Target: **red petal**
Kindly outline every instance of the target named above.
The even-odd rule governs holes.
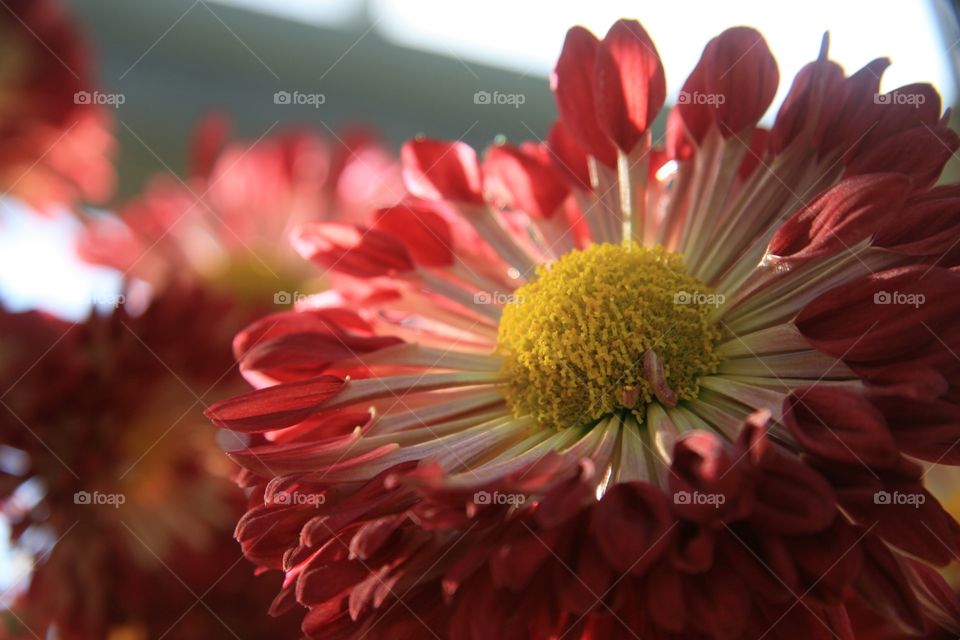
[[[393,516],[371,520],[360,527],[350,540],[350,554],[363,560],[368,559],[381,548],[407,519],[406,513],[398,516]]]
[[[597,49],[596,60],[595,99],[597,118],[600,129],[623,151],[629,153],[649,129],[663,105],[666,93],[664,71],[659,55],[653,42],[638,21],[621,19],[614,23]]]
[[[951,516],[945,512],[937,500],[918,483],[892,482],[884,480],[880,490],[871,485],[859,489],[853,488],[842,491],[839,495],[843,508],[863,527],[872,527],[872,532],[898,548],[935,565],[944,566],[954,559],[958,549],[958,526]]]
[[[616,165],[616,150],[599,126],[594,98],[595,64],[599,42],[594,35],[582,27],[576,26],[568,31],[551,80],[551,85],[555,95],[560,118],[565,128],[581,148],[605,165],[612,167]]]
[[[917,83],[900,87],[882,96],[872,96],[878,108],[874,111],[872,125],[861,143],[862,147],[870,149],[901,132],[916,128],[936,127],[939,123],[941,115],[941,98],[933,86],[923,83]]]
[[[714,638],[730,640],[741,637],[748,618],[751,604],[750,595],[732,568],[726,567],[715,567],[710,571],[687,581],[686,590],[692,625]]]
[[[260,505],[249,510],[242,516],[235,529],[235,538],[240,542],[244,555],[258,566],[281,570],[283,554],[291,544],[291,540],[296,540],[300,530],[309,515],[292,507],[277,507]]]
[[[753,466],[754,484],[756,499],[749,519],[770,533],[787,534],[815,533],[830,525],[836,513],[836,498],[829,484],[818,472],[796,459],[786,457],[771,445],[767,434],[769,415],[758,412],[748,417],[737,443],[737,455],[748,458]]]
[[[454,260],[453,249],[453,238],[449,225],[444,218],[422,203],[407,203],[380,210],[372,228],[383,232],[403,243],[414,262],[422,266],[440,268],[451,266]]]
[[[511,540],[495,549],[489,563],[492,582],[498,587],[519,591],[527,586],[531,579],[547,560],[554,558],[555,535],[550,532],[541,532],[535,535],[527,535]]]
[[[676,160],[686,160],[691,158],[695,151],[695,146],[693,142],[689,131],[676,106],[669,113],[666,126],[665,147],[667,157]]]
[[[875,245],[913,256],[931,256],[940,257],[957,248],[957,239],[960,235],[960,188],[953,185],[934,188],[928,192],[919,194],[909,202],[902,214],[895,217],[877,234]],[[951,266],[956,263],[939,260],[940,265]]]
[[[554,167],[547,155],[527,149],[504,144],[491,147],[487,152],[483,166],[485,191],[491,199],[508,208],[520,210],[532,216],[542,218],[552,218],[570,193],[569,187]]]
[[[335,562],[329,562],[318,568],[307,571],[300,575],[297,584],[297,598],[299,602],[313,606],[330,601],[330,604],[343,602],[347,597],[354,586],[369,575],[371,571],[361,562],[357,560],[342,560]]]
[[[808,64],[799,71],[787,95],[778,112],[771,133],[771,147],[774,153],[779,153],[810,126],[812,134],[812,127],[822,120],[822,114],[829,106],[836,95],[841,94],[845,78],[843,70],[838,64],[826,59],[825,49],[820,59]]]
[[[635,482],[615,485],[609,489],[593,511],[591,525],[594,537],[608,563],[618,572],[630,572],[635,575],[641,574],[667,547],[673,522],[665,496],[658,487],[644,483]]]
[[[773,255],[799,260],[811,259],[850,249],[859,242],[873,235],[891,217],[900,213],[900,209],[908,194],[910,183],[904,176],[893,174],[881,174],[847,179],[830,188],[809,205],[795,213],[777,230],[768,247],[768,252]]]
[[[683,591],[683,576],[667,562],[661,562],[652,567],[647,577],[649,587],[644,590],[647,608],[656,624],[666,630],[678,633],[683,632],[688,620],[688,614],[686,600]]]
[[[345,381],[333,376],[320,376],[316,378],[253,391],[212,405],[205,411],[205,415],[221,428],[249,432],[263,432],[290,426],[302,421],[327,400],[337,394],[343,387]]]
[[[790,554],[799,571],[802,592],[813,599],[821,601],[825,604],[838,604],[842,602],[845,590],[854,580],[859,573],[862,566],[862,555],[857,543],[859,536],[859,531],[842,517],[836,517],[832,526],[819,534],[790,539]]]
[[[482,203],[481,175],[475,151],[467,144],[457,141],[445,141],[429,139],[415,139],[404,144],[401,150],[401,156],[403,167],[403,177],[410,194],[429,200],[449,200],[470,203]]]
[[[851,391],[832,387],[817,386],[795,390],[785,402],[784,422],[798,442],[809,452],[829,460],[880,467],[895,465],[899,458],[899,452],[882,413],[864,397]]]
[[[817,532],[830,524],[836,511],[834,494],[829,485],[819,474],[800,462],[781,457],[778,461],[772,464],[755,481],[757,499],[750,519],[768,531],[786,534],[800,534]]]
[[[412,271],[414,265],[403,244],[387,233],[344,223],[308,223],[295,228],[292,241],[302,256],[313,261],[327,269],[341,272],[358,277],[365,278],[388,275],[398,272]]]
[[[875,397],[874,403],[884,415],[898,445],[903,452],[918,458],[936,463],[949,464],[960,464],[960,407],[951,402],[940,400],[917,399],[892,396]]]
[[[547,144],[551,154],[551,159],[556,167],[567,179],[570,185],[580,190],[587,191],[591,190],[591,185],[586,153],[577,143],[560,120],[557,120],[551,128],[548,135]]]
[[[317,332],[332,332],[344,334],[358,334],[366,336],[373,335],[372,327],[351,310],[338,308],[325,308],[297,311],[284,311],[268,315],[255,322],[236,335],[233,345],[234,354],[238,360],[248,351],[264,340],[292,333]]]
[[[829,105],[828,112],[822,121],[815,135],[821,149],[825,151],[836,148],[850,152],[863,140],[866,133],[877,123],[877,106],[875,97],[878,93],[882,75],[891,62],[885,58],[880,58],[872,61],[849,77],[843,80],[839,88],[839,94],[834,105]]]
[[[573,551],[575,558],[573,565],[568,568],[561,565],[558,572],[558,598],[563,606],[579,614],[585,613],[591,610],[596,603],[598,595],[606,593],[612,581],[616,577],[607,565],[597,548],[590,544],[581,544]],[[568,570],[574,572],[575,576],[570,576]]]
[[[777,90],[779,75],[777,65],[762,35],[749,27],[734,27],[723,32],[708,43],[697,66],[684,84],[676,108],[697,142],[701,142],[710,124],[716,124],[724,137],[734,136],[754,127],[769,107]]]
[[[960,597],[938,572],[919,562],[908,560],[907,564],[916,577],[913,581],[921,598],[921,604],[929,617],[944,628],[950,630],[953,635],[960,634]]]
[[[545,528],[552,528],[557,526],[580,513],[585,509],[596,502],[596,491],[595,466],[589,458],[585,458],[580,461],[579,474],[557,485],[549,490],[540,502],[536,514],[536,521]]]
[[[872,146],[868,152],[858,154],[849,164],[845,176],[881,172],[898,172],[911,178],[914,190],[923,190],[936,182],[946,164],[960,145],[960,138],[957,133],[945,126],[920,126],[891,135]]]
[[[901,565],[885,545],[876,536],[868,535],[861,542],[866,555],[863,569],[856,583],[856,589],[868,604],[906,633],[920,636],[924,629],[923,618],[915,595]]]
[[[343,334],[317,333],[290,333],[262,342],[249,351],[240,363],[243,370],[257,371],[279,381],[290,381],[320,375],[334,364],[342,360],[355,361],[355,366],[365,371],[362,355],[403,343],[402,339],[391,336],[362,337]]]
[[[230,135],[231,125],[230,118],[220,112],[205,117],[201,120],[195,131],[191,145],[189,175],[203,179],[209,179],[219,156],[225,147]]]
[[[673,496],[673,510],[679,517],[699,523],[737,519],[743,516],[749,508],[752,495],[741,467],[716,435],[706,432],[696,431],[682,437],[675,445],[671,473],[668,479],[670,492]]]
[[[945,351],[944,357],[950,357],[936,336],[945,334],[960,311],[960,274],[940,268],[928,268],[920,265],[881,272],[835,288],[815,299],[802,310],[795,322],[799,330],[819,350],[849,362],[908,362],[925,348]]]

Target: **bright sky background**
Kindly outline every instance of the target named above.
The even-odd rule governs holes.
[[[831,31],[831,56],[852,72],[876,57],[888,56],[894,63],[884,77],[884,91],[912,82],[927,81],[937,86],[950,104],[957,96],[946,52],[956,43],[943,44],[930,3],[923,0],[807,0],[799,5],[757,0],[722,2],[703,0],[595,0],[577,1],[535,0],[486,0],[478,4],[443,0],[369,0],[372,21],[380,34],[398,43],[447,55],[544,76],[550,72],[567,28],[580,23],[602,36],[611,23],[621,17],[639,18],[653,38],[664,61],[670,93],[674,96],[694,65],[707,41],[725,28],[738,25],[751,25],[764,33],[779,63],[782,81],[778,104],[797,70],[816,56],[823,31]],[[215,0],[221,2],[325,25],[345,24],[359,18],[363,3],[359,0]]]
[[[16,311],[32,308],[38,308],[72,319],[81,319],[95,301],[109,299],[119,287],[119,278],[111,271],[82,264],[75,258],[74,237],[79,224],[68,212],[52,212],[45,218],[30,213],[18,200],[0,198],[0,297],[9,309]]]

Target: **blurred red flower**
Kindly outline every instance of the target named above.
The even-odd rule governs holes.
[[[100,97],[109,95],[97,91],[92,78],[90,52],[71,21],[56,0],[8,0],[0,10],[0,93],[0,188],[6,193],[21,197],[41,211],[54,204],[68,203],[78,198],[101,203],[113,194],[115,176],[111,158],[115,142],[109,130],[110,117]]]
[[[209,402],[241,392],[230,348],[236,331],[275,305],[286,306],[313,274],[288,245],[287,234],[294,224],[326,217],[348,218],[393,201],[401,190],[398,162],[372,134],[358,128],[325,138],[305,130],[265,135],[254,141],[230,141],[226,120],[214,116],[200,126],[187,179],[165,174],[153,178],[146,192],[121,208],[118,218],[90,218],[79,243],[82,256],[120,271],[125,285],[111,312],[73,324],[38,313],[0,314],[4,342],[0,355],[0,453],[19,463],[1,469],[0,505],[13,527],[13,542],[34,552],[35,566],[26,589],[7,614],[11,627],[26,638],[55,632],[58,638],[132,640],[143,638],[296,637],[299,619],[269,617],[270,599],[278,587],[269,576],[256,579],[231,536],[247,500],[230,477],[238,470],[224,455],[201,411]],[[63,195],[47,192],[52,201]]]
[[[9,617],[27,638],[54,630],[59,638],[156,638],[166,633],[178,638],[232,637],[227,628],[242,628],[249,637],[275,637],[285,622],[264,619],[271,582],[256,578],[238,562],[240,551],[230,540],[233,522],[245,502],[230,478],[233,465],[227,464],[199,413],[207,399],[237,388],[229,357],[229,334],[241,319],[233,302],[196,288],[171,288],[137,315],[121,304],[112,314],[74,324],[39,313],[0,314],[0,329],[5,337],[0,364],[0,439],[7,462],[0,475],[0,503],[13,528],[14,542],[40,544],[28,589],[17,600]]]
[[[305,128],[269,134],[252,141],[228,140],[229,125],[223,116],[212,116],[203,121],[195,137],[187,180],[163,173],[152,178],[144,193],[121,206],[118,219],[92,220],[78,245],[85,260],[114,268],[154,286],[163,286],[169,282],[201,280],[247,301],[269,306],[279,294],[279,304],[288,304],[296,288],[314,274],[286,242],[290,231],[299,223],[334,218],[357,219],[374,208],[395,202],[404,193],[397,160],[373,134],[356,127],[325,138]]]

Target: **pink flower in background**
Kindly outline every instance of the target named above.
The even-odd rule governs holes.
[[[356,218],[374,208],[392,203],[403,195],[398,162],[372,134],[358,128],[343,132],[335,139],[327,139],[305,128],[268,134],[256,140],[229,141],[229,125],[223,117],[213,115],[202,122],[195,136],[187,179],[160,173],[149,182],[145,192],[120,207],[118,219],[92,220],[79,243],[80,254],[88,261],[109,266],[159,287],[172,280],[203,281],[261,305],[271,304],[274,292],[291,292],[312,273],[290,247],[286,237],[296,225],[311,220]]]

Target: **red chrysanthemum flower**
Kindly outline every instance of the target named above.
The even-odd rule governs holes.
[[[664,144],[653,143],[650,128],[664,101],[664,74],[655,46],[638,22],[620,20],[601,41],[580,27],[569,31],[552,80],[561,117],[545,142],[493,146],[482,161],[463,143],[418,139],[403,147],[404,175],[412,198],[379,212],[369,224],[315,223],[302,226],[294,237],[298,250],[331,273],[335,289],[292,311],[270,315],[239,334],[234,345],[241,369],[259,389],[213,406],[207,413],[222,429],[266,435],[268,443],[235,451],[254,502],[236,529],[246,553],[259,567],[286,572],[273,613],[305,605],[304,632],[312,638],[854,638],[881,624],[908,637],[958,625],[959,603],[933,568],[955,558],[960,528],[924,487],[921,461],[960,464],[960,333],[954,320],[960,298],[960,189],[932,186],[959,139],[944,124],[939,97],[930,85],[914,85],[878,95],[882,59],[847,77],[826,51],[799,73],[769,132],[756,126],[778,88],[778,69],[762,36],[750,28],[732,28],[710,41],[669,116]]]
[[[237,388],[228,348],[229,334],[240,320],[232,303],[196,289],[171,289],[155,300],[141,315],[130,315],[122,305],[115,313],[74,324],[38,313],[0,314],[0,404],[0,442],[4,463],[0,472],[0,504],[17,541],[36,550],[36,564],[27,589],[6,616],[23,638],[47,637],[48,631],[63,639],[118,638],[133,640],[162,637],[191,638],[232,637],[230,629],[242,629],[250,637],[273,637],[291,624],[271,621],[264,615],[273,585],[254,579],[229,537],[245,501],[231,480],[232,465],[226,463],[199,411],[207,401]]]
[[[108,127],[109,118],[104,107],[94,103],[89,57],[85,44],[56,0],[8,0],[0,10],[0,175],[2,191],[20,196],[41,210],[48,205],[68,202],[78,198],[99,202],[109,197],[113,190],[115,177],[111,158],[114,142]]]
[[[120,219],[100,219],[89,225],[78,250],[86,260],[115,268],[158,287],[174,280],[202,280],[248,300],[272,305],[274,293],[285,292],[288,298],[312,273],[286,242],[291,229],[303,222],[334,217],[353,219],[375,207],[393,203],[404,194],[398,161],[369,133],[359,129],[347,130],[330,141],[306,129],[264,136],[254,141],[228,141],[229,126],[225,119],[215,115],[202,122],[194,141],[187,180],[163,173],[153,178],[144,193],[120,208]]]

